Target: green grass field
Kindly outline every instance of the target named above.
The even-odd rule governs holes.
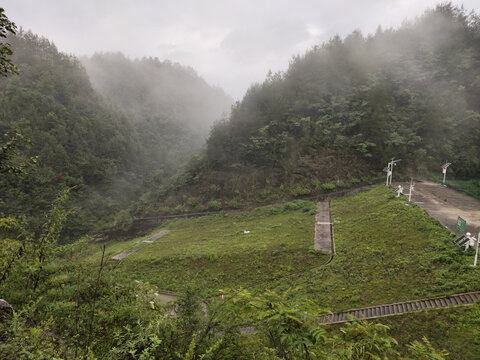
[[[218,295],[221,288],[248,288],[252,293],[270,289],[280,292],[290,289],[289,294],[294,300],[305,298],[313,300],[322,307],[335,311],[365,306],[425,298],[480,289],[480,269],[471,267],[474,254],[464,252],[453,243],[454,236],[423,210],[415,205],[407,207],[405,198],[396,198],[391,191],[380,185],[351,196],[332,200],[331,209],[337,253],[330,264],[323,266],[330,256],[312,251],[314,234],[313,202],[301,201],[275,206],[262,207],[245,214],[216,216],[170,221],[151,233],[170,228],[170,233],[130,256],[114,268],[116,261],[110,260],[109,269],[119,281],[130,282],[141,280],[162,289],[183,292],[187,289],[193,289],[201,296],[209,297]],[[480,330],[480,323],[471,320],[471,315],[478,311],[477,306],[469,308],[453,309],[385,318],[378,321],[392,325],[392,334],[404,344],[427,335],[437,347],[445,348],[453,354],[462,354],[463,346],[470,346],[469,350],[479,348],[468,344]],[[57,266],[66,270],[73,263],[94,269],[100,261],[101,244],[83,243],[62,252],[62,259],[57,259]],[[106,251],[108,258],[123,251],[133,249],[143,238],[109,243]],[[59,283],[71,275],[57,274]],[[464,359],[475,359],[474,354]]]
[[[121,273],[124,279],[139,280],[151,283],[161,289],[182,292],[188,287],[196,289],[203,295],[212,295],[219,294],[219,289],[237,287],[265,286],[276,279],[300,273],[325,263],[329,257],[326,253],[312,251],[313,245],[315,220],[312,209],[316,206],[313,202],[298,201],[282,205],[259,208],[247,214],[232,216],[211,216],[192,219],[182,219],[170,221],[151,233],[164,229],[170,229],[170,233],[126,258],[122,262],[114,271]],[[116,254],[134,247],[141,242],[142,238],[113,244],[107,248],[107,258]],[[94,265],[100,261],[100,245],[94,245],[85,249],[80,260]]]
[[[321,305],[335,311],[356,307],[436,296],[480,289],[480,271],[471,267],[473,254],[464,252],[453,244],[453,235],[417,206],[405,207],[405,198],[395,198],[393,193],[382,186],[376,186],[361,193],[332,201],[331,206],[337,254],[329,265],[321,268],[328,258],[328,254],[312,252],[314,232],[313,202],[302,201],[276,206],[261,207],[249,213],[233,216],[215,216],[170,221],[151,233],[168,228],[170,233],[125,259],[115,270],[125,279],[146,281],[162,289],[182,292],[187,287],[198,289],[202,295],[213,295],[223,288],[251,287],[261,289],[270,288],[279,291],[294,287],[293,296],[314,298]],[[93,245],[74,255],[79,260],[93,265],[99,261],[100,245]],[[109,257],[132,248],[144,238],[110,244],[106,251]]]
[[[472,268],[473,257],[471,253],[466,254],[453,243],[454,236],[418,206],[405,206],[406,198],[396,198],[393,193],[382,186],[376,186],[367,191],[332,201],[331,206],[337,254],[329,265],[277,286],[278,290],[288,287],[297,287],[302,294],[318,301],[320,305],[336,311],[365,306],[417,299],[480,289],[480,273],[478,268]]]

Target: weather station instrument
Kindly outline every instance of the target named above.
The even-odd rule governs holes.
[[[392,183],[393,167],[396,166],[396,163],[402,161],[402,159],[393,160],[395,159],[393,157],[389,163],[388,161],[387,167],[382,170],[387,173],[387,175],[386,186],[392,187],[391,186]]]
[[[451,163],[446,161],[445,164],[442,165],[443,180],[442,184],[445,188],[446,186],[446,182],[445,184],[446,179],[446,175],[447,169],[451,164]]]

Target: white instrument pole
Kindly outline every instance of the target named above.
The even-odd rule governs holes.
[[[442,185],[446,187],[446,176],[447,168],[452,164],[446,161],[445,164],[442,165],[443,179]]]
[[[476,243],[476,251],[475,255],[474,262],[473,266],[476,267],[477,265],[478,253],[480,238],[480,232],[479,232]]]
[[[410,188],[408,201],[409,202],[405,205],[410,206],[411,200],[412,192],[414,188],[413,178],[411,178]]]
[[[391,173],[391,162],[388,162],[387,167],[387,173],[386,186],[389,186],[389,180]]]

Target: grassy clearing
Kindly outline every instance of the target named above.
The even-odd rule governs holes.
[[[414,205],[409,207],[405,206],[405,198],[396,198],[394,194],[382,186],[376,186],[369,190],[355,195],[332,201],[331,206],[337,253],[334,259],[328,266],[310,272],[299,278],[290,280],[276,286],[279,291],[289,286],[298,288],[299,296],[306,296],[316,300],[320,304],[335,311],[364,306],[402,301],[480,289],[479,269],[470,266],[473,260],[472,253],[466,254],[452,243],[453,235],[422,209]]]
[[[292,296],[315,299],[321,306],[337,311],[357,307],[416,299],[480,289],[479,270],[470,266],[473,260],[471,253],[465,253],[453,244],[454,236],[423,210],[415,205],[406,207],[404,198],[396,198],[394,194],[382,186],[375,186],[367,191],[332,201],[331,206],[337,253],[332,263],[327,266],[311,270],[327,261],[327,254],[313,254],[314,218],[311,211],[315,203],[303,201],[259,208],[247,214],[236,216],[215,216],[171,221],[163,226],[172,232],[124,260],[116,270],[125,279],[146,281],[161,288],[180,292],[193,287],[205,295],[217,294],[218,289],[256,286],[258,290],[268,288],[280,291],[293,287]],[[107,250],[108,257],[132,248],[145,238],[111,244]],[[99,262],[99,246],[90,246],[81,251],[82,261],[93,265]]]
[[[447,175],[447,179],[446,182],[447,186],[456,190],[462,192],[467,195],[480,199],[480,179],[468,179],[470,180],[453,179]],[[443,175],[433,174],[428,177],[436,182],[441,183],[443,180]]]
[[[218,295],[218,289],[248,287],[254,292],[267,288],[281,292],[289,287],[293,303],[306,298],[316,301],[319,306],[336,311],[357,307],[416,299],[480,289],[479,269],[470,267],[474,254],[464,252],[453,244],[453,235],[417,206],[405,207],[405,198],[398,198],[383,186],[377,186],[361,193],[332,201],[331,209],[334,226],[337,254],[329,265],[321,266],[328,258],[328,254],[312,252],[314,232],[313,202],[301,201],[259,208],[249,213],[235,216],[215,216],[171,221],[153,232],[168,228],[173,231],[127,258],[116,267],[117,261],[110,260],[104,272],[105,283],[113,285],[100,293],[105,308],[98,312],[99,322],[109,324],[113,327],[125,323],[134,323],[138,315],[130,309],[144,297],[147,306],[155,289],[132,280],[142,280],[159,288],[205,296]],[[68,319],[76,312],[88,314],[101,254],[101,245],[84,242],[59,248],[57,257],[45,270],[51,274],[44,288],[44,299],[38,306],[45,321],[49,318]],[[479,348],[468,343],[478,336],[480,317],[477,305],[471,309],[456,309],[412,314],[378,320],[392,325],[392,334],[404,344],[427,335],[439,347],[445,348],[453,354],[463,354],[462,347],[467,347],[466,356],[453,358],[474,358],[474,350]],[[108,258],[138,245],[146,237],[108,244],[106,254]],[[12,278],[9,300],[18,305],[26,298],[24,289],[17,278]],[[112,302],[118,305],[113,313],[108,308]],[[123,305],[119,305],[118,296],[123,297]],[[88,332],[88,323],[83,327]]]
[[[192,287],[205,295],[218,294],[218,289],[230,287],[246,287],[266,283],[293,274],[300,273],[326,262],[329,255],[312,251],[314,235],[314,213],[315,203],[304,201],[296,201],[278,206],[272,206],[259,208],[247,214],[235,216],[212,216],[193,219],[177,219],[164,224],[160,229],[171,229],[170,233],[123,260],[116,270],[125,279],[146,281],[163,289],[182,292],[188,287]],[[108,247],[107,252],[108,257],[132,248],[146,237],[125,242],[118,242]],[[84,262],[94,264],[99,262],[100,253],[98,247],[94,246],[83,250]],[[244,230],[250,231],[245,235]]]

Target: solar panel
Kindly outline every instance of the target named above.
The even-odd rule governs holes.
[[[465,246],[465,245],[469,240],[469,238],[464,235],[460,236],[457,240],[456,238],[455,243],[459,246]]]

